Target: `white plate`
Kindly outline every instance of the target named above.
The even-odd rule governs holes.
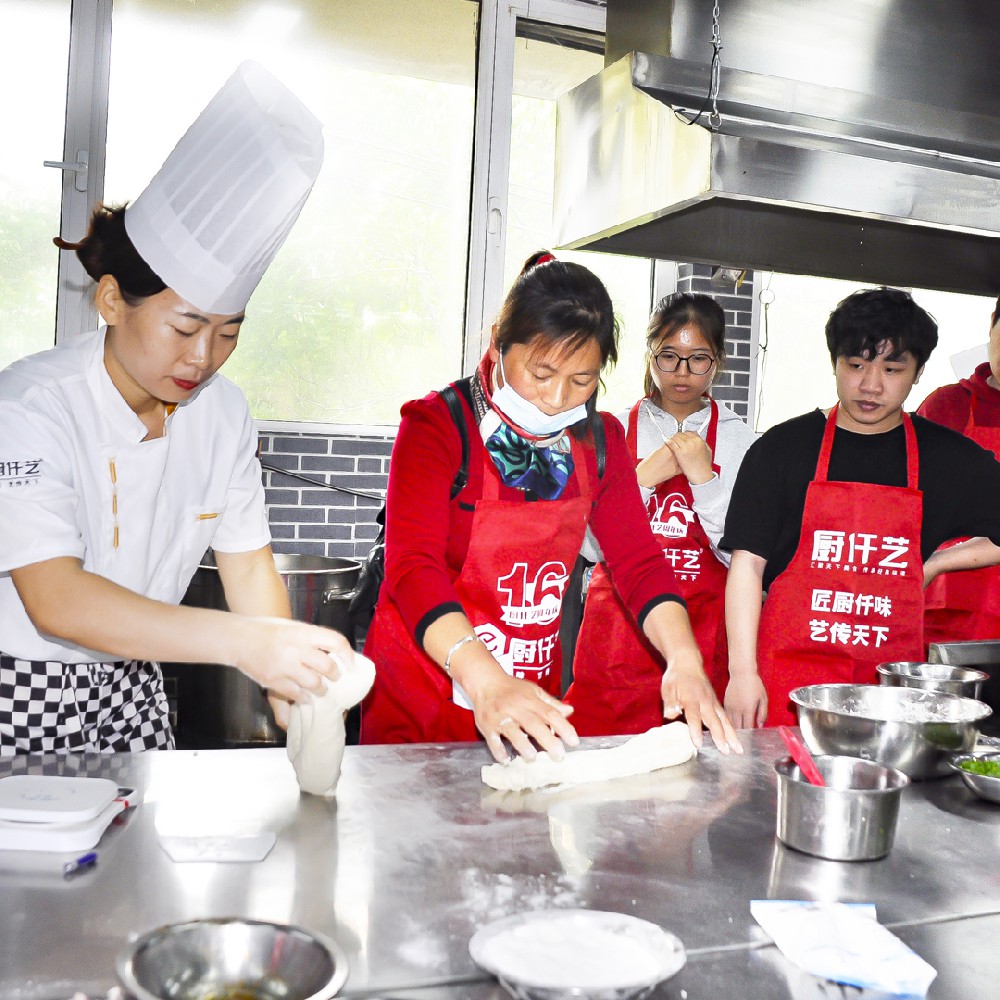
[[[109,779],[50,775],[12,775],[0,779],[0,820],[30,823],[48,823],[71,824],[87,822],[102,814],[118,795],[118,785]]]
[[[476,963],[506,983],[536,989],[585,992],[604,990],[637,990],[650,987],[676,973],[685,964],[686,956],[681,940],[657,925],[622,913],[576,909],[561,909],[529,912],[498,920],[478,930],[469,942],[470,955]]]

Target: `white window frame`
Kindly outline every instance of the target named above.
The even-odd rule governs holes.
[[[78,240],[86,233],[93,206],[103,200],[109,91],[112,0],[73,0],[71,10],[66,117],[62,155],[63,173],[60,233],[65,239]],[[90,292],[90,279],[73,252],[61,251],[59,257],[56,320],[56,342],[60,343],[81,332],[96,328],[99,317]],[[71,165],[86,161],[85,170],[75,169]]]
[[[519,18],[565,27],[573,27],[604,33],[606,26],[605,8],[577,0],[481,0],[470,234],[470,244],[463,368],[466,375],[474,370],[486,348],[487,326],[499,309],[503,296],[504,269],[516,28]]]

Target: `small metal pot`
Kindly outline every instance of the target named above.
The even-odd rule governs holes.
[[[877,665],[876,669],[880,685],[886,686],[905,687],[956,695],[978,700],[983,682],[989,678],[983,671],[967,667],[937,663],[897,661]]]
[[[907,776],[897,769],[857,758],[834,756],[818,756],[814,760],[827,785],[819,786],[811,785],[791,758],[776,762],[775,769],[778,779],[777,812],[777,838],[792,849],[817,857],[842,861],[874,860],[886,856],[892,847],[898,815],[901,792],[909,783]]]

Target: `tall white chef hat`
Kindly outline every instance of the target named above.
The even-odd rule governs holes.
[[[202,311],[229,315],[241,311],[294,224],[315,182],[323,160],[322,124],[297,98],[259,64],[243,62],[187,130],[141,195],[125,211],[125,227],[139,254],[169,287]]]

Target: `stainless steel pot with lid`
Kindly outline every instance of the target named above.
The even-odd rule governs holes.
[[[276,724],[266,698],[259,685],[235,668],[214,664],[164,664],[165,680],[176,684],[178,742],[193,747],[275,745],[284,745],[286,735]],[[275,553],[275,564],[289,594],[293,618],[340,631],[353,643],[348,607],[361,571],[361,562],[356,559]],[[228,610],[219,573],[210,552],[196,572],[182,603],[192,606]]]

